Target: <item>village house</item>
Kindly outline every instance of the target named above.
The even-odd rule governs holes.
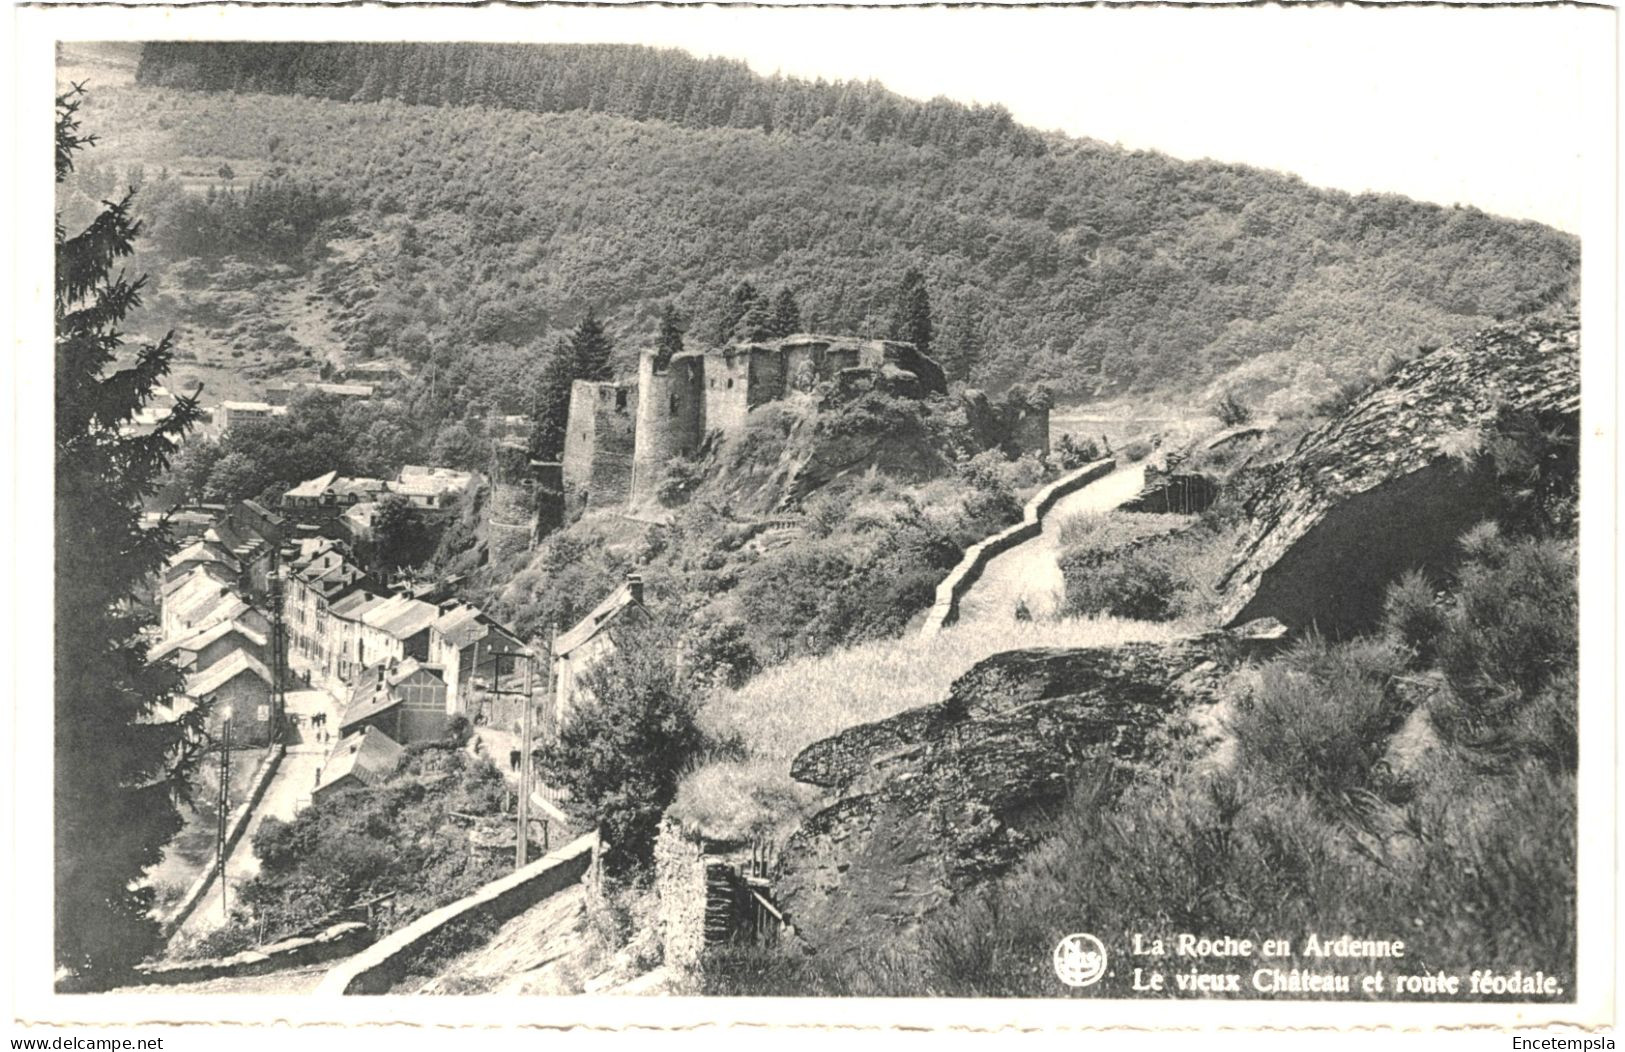
[[[377,359],[352,363],[342,368],[336,378],[348,384],[363,384],[372,386],[377,393],[384,395],[392,394],[403,386],[411,379],[412,373],[409,367],[398,361]]]
[[[374,394],[374,387],[368,384],[349,384],[302,381],[284,381],[271,384],[267,389],[267,401],[273,406],[286,406],[302,393],[318,393],[345,400],[370,400]]]
[[[234,588],[235,582],[224,569],[213,563],[203,563],[192,567],[184,576],[163,583],[159,588],[160,626],[164,638],[171,638],[205,626],[220,618],[220,608],[238,598]]]
[[[436,606],[402,595],[389,597],[383,602],[365,611],[361,616],[362,625],[359,641],[358,660],[363,667],[390,660],[403,661],[409,657],[427,662],[430,630],[440,613]]]
[[[363,670],[362,651],[363,615],[368,611],[386,602],[388,597],[366,590],[357,590],[330,605],[322,638],[319,643],[319,661],[325,682],[332,684],[348,684],[355,681]]]
[[[290,564],[284,594],[284,617],[293,650],[320,666],[328,667],[336,663],[326,622],[332,605],[347,596],[360,591],[374,592],[372,579],[350,560],[341,546],[330,543],[308,545],[310,555],[298,554]]]
[[[396,480],[388,484],[389,491],[403,496],[416,507],[430,509],[446,509],[454,506],[458,498],[471,487],[475,479],[473,473],[446,468],[417,465],[407,465],[402,467]]]
[[[336,471],[330,471],[317,477],[300,483],[286,492],[280,502],[284,511],[297,517],[306,517],[314,513],[320,513],[331,519],[357,503],[377,500],[388,491],[388,483],[380,479],[339,477]]]
[[[149,660],[172,658],[183,671],[190,672],[207,669],[240,649],[263,664],[275,665],[268,633],[255,628],[243,618],[221,620],[198,631],[162,642],[148,651]]]
[[[470,700],[477,683],[495,683],[516,673],[525,648],[516,635],[474,606],[461,604],[445,610],[430,628],[428,657],[429,663],[440,667],[446,684],[448,712],[471,713]]]
[[[276,695],[272,674],[265,664],[244,650],[235,650],[221,660],[187,677],[182,706],[212,699],[209,723],[211,734],[220,735],[227,715],[231,719],[233,744],[264,746],[271,744],[280,714],[274,711]]]
[[[220,571],[220,578],[227,581],[236,580],[240,575],[241,567],[238,561],[224,545],[204,537],[184,546],[167,560],[162,576],[164,583],[172,582],[189,575],[193,569],[210,564]]]
[[[591,697],[583,681],[585,674],[616,647],[615,630],[626,626],[647,623],[650,616],[643,602],[643,586],[640,574],[629,573],[625,581],[582,620],[555,641],[553,656],[554,684],[555,689],[553,727],[560,727],[577,705]]]
[[[263,421],[287,414],[287,408],[266,402],[236,401],[226,401],[221,403],[214,416],[220,433],[229,432],[233,427],[246,422]]]
[[[317,802],[347,789],[378,785],[396,770],[405,751],[403,746],[375,727],[363,726],[361,730],[341,740],[329,755],[320,771],[320,776],[312,796]]]
[[[408,744],[443,739],[447,724],[447,687],[438,670],[415,659],[377,664],[365,670],[350,691],[348,704],[341,718],[339,733],[346,737],[365,727],[374,727],[398,742]]]

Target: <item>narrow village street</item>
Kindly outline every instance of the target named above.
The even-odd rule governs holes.
[[[250,818],[243,835],[227,859],[225,899],[217,882],[176,932],[177,937],[195,936],[222,927],[240,883],[258,875],[260,865],[253,851],[254,835],[268,816],[289,822],[307,804],[332,741],[322,742],[310,726],[310,717],[321,712],[329,713],[326,727],[336,736],[338,709],[336,701],[324,690],[288,691],[286,698],[286,710],[290,717],[298,717],[297,724],[289,733],[285,753],[259,804]]]

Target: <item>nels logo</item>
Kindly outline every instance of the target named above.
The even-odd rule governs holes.
[[[1068,986],[1076,988],[1086,987],[1094,984],[1105,974],[1107,963],[1107,952],[1103,944],[1095,936],[1085,933],[1076,933],[1064,937],[1056,947],[1053,957],[1054,968],[1059,979]]]

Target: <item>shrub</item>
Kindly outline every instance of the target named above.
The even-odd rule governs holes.
[[[1178,585],[1171,564],[1158,552],[1140,548],[1104,561],[1086,572],[1066,578],[1068,613],[1087,616],[1102,615],[1141,620],[1168,620],[1174,616],[1174,595]]]
[[[1320,637],[1310,637],[1262,670],[1256,687],[1241,694],[1228,724],[1236,737],[1239,762],[1267,770],[1272,780],[1310,794],[1324,805],[1341,807],[1351,791],[1371,788],[1373,770],[1386,751],[1388,739],[1409,713],[1411,705],[1393,682],[1401,662],[1391,646],[1381,640],[1330,646]]]
[[[620,633],[615,650],[594,664],[584,676],[585,695],[566,717],[556,739],[544,743],[537,753],[539,775],[549,784],[568,791],[571,816],[586,825],[601,827],[605,842],[604,860],[607,871],[622,876],[648,867],[661,816],[674,798],[680,776],[704,744],[696,722],[692,692],[675,671],[670,638],[654,627]]]
[[[1144,439],[1135,439],[1124,444],[1118,452],[1118,462],[1125,464],[1137,462],[1149,456],[1155,447],[1151,441]]]
[[[1429,710],[1435,725],[1446,738],[1544,755],[1562,766],[1569,751],[1563,743],[1573,715],[1578,616],[1574,551],[1566,541],[1508,539],[1481,529],[1465,539],[1470,555],[1459,572],[1459,594],[1445,619],[1436,645],[1440,663],[1453,693]]]
[[[1227,392],[1220,398],[1215,407],[1215,414],[1225,427],[1236,427],[1244,425],[1251,421],[1253,417],[1253,411],[1238,400],[1234,394]]]
[[[1054,456],[1063,470],[1070,471],[1084,466],[1101,458],[1101,447],[1092,439],[1087,437],[1079,438],[1070,433],[1063,433],[1057,441],[1054,448]]]
[[[1104,615],[1145,620],[1200,619],[1209,616],[1219,601],[1214,585],[1234,540],[1234,532],[1219,519],[1205,520],[1195,528],[1183,529],[1185,517],[1108,514],[1076,517],[1063,522],[1060,536],[1063,550],[1060,561],[1066,584],[1066,610],[1073,615]]]
[[[1413,667],[1431,666],[1437,656],[1437,643],[1445,625],[1446,615],[1435,589],[1420,570],[1410,570],[1390,587],[1385,597],[1383,623],[1386,635],[1409,651]]]

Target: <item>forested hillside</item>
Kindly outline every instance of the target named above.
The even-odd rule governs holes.
[[[1317,190],[1290,176],[1217,163],[1194,163],[1021,129],[1003,111],[903,99],[873,84],[819,84],[755,76],[740,64],[621,46],[147,44],[136,85],[91,94],[112,157],[147,163],[149,216],[157,239],[179,253],[207,231],[165,232],[184,195],[164,191],[153,171],[160,157],[201,159],[180,181],[194,197],[222,161],[237,182],[293,182],[310,190],[287,203],[349,203],[338,225],[356,239],[337,260],[314,238],[308,252],[348,356],[397,355],[435,368],[442,397],[492,400],[493,377],[532,376],[555,338],[593,308],[603,315],[622,359],[653,342],[661,306],[673,302],[689,320],[689,345],[714,340],[736,283],[795,292],[805,329],[883,331],[896,283],[911,264],[926,275],[937,333],[934,349],[953,375],[990,388],[1046,380],[1064,397],[1233,386],[1257,401],[1280,389],[1325,390],[1459,332],[1569,296],[1579,261],[1576,239],[1542,226],[1397,198]],[[283,242],[264,258],[288,260]]]

